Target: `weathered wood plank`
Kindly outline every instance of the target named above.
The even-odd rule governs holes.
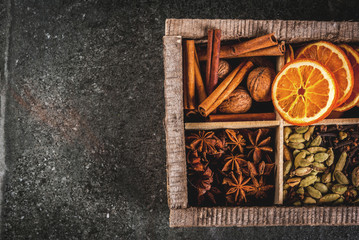
[[[326,40],[336,42],[359,42],[359,22],[345,22],[323,21],[325,22],[309,21],[281,20],[257,20],[225,19],[221,20],[203,19],[167,19],[165,31],[166,36],[181,36],[184,38],[201,39],[206,38],[208,28],[217,28],[222,29],[222,40],[228,40],[242,38],[250,38],[274,32],[279,40],[284,40],[289,43],[318,40]]]
[[[212,208],[201,208],[171,209],[170,212],[170,227],[229,227],[234,226],[238,227],[261,226],[301,226],[306,225],[315,226],[320,225],[324,226],[357,225],[359,224],[359,219],[357,214],[359,207],[346,207],[341,207],[248,207],[226,208],[222,207]]]
[[[184,130],[183,103],[182,58],[182,39],[180,36],[168,37],[163,37],[164,49],[164,62],[165,84],[164,82],[165,108],[166,113],[165,117],[166,145],[167,155],[167,184],[168,204],[170,208],[186,208],[188,200],[187,193],[187,185],[185,153]]]

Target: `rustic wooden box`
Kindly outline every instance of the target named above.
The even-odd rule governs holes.
[[[165,120],[167,159],[167,181],[168,203],[170,210],[170,227],[218,226],[265,226],[288,225],[359,225],[359,207],[351,206],[329,207],[287,207],[281,206],[283,202],[283,166],[283,127],[289,125],[277,114],[276,120],[270,121],[224,122],[219,123],[207,122],[195,126],[189,123],[184,124],[183,107],[182,60],[182,38],[199,39],[205,39],[209,28],[222,29],[222,40],[229,40],[243,38],[251,38],[274,32],[278,40],[283,40],[287,43],[296,43],[319,40],[325,40],[336,42],[359,43],[359,22],[327,22],[305,21],[259,20],[226,20],[184,19],[167,19],[163,40],[164,46],[165,100],[166,113]],[[199,129],[205,130],[227,128],[257,128],[259,127],[272,127],[276,129],[276,163],[277,167],[275,193],[275,206],[269,207],[218,207],[212,208],[188,207],[186,162],[185,151],[184,130]],[[359,118],[352,118],[348,119],[326,119],[317,124],[348,124],[359,123]],[[284,61],[282,57],[277,57],[277,70],[282,67]]]

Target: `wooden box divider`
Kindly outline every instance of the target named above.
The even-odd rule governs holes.
[[[359,22],[325,22],[303,21],[261,20],[245,20],[167,19],[165,28],[166,36],[163,37],[164,49],[164,66],[165,80],[164,84],[166,113],[164,123],[165,121],[167,160],[167,189],[168,203],[170,210],[170,227],[216,226],[256,226],[297,225],[359,225],[359,207],[353,206],[325,207],[319,206],[305,207],[293,207],[283,206],[283,127],[292,125],[286,123],[276,111],[276,120],[266,121],[216,122],[184,123],[183,103],[182,60],[182,38],[189,38],[204,42],[208,28],[220,28],[222,32],[222,39],[228,39],[249,38],[274,32],[279,40],[295,43],[317,40],[326,40],[336,42],[359,42]],[[185,143],[185,130],[209,130],[229,128],[235,129],[248,128],[260,128],[269,127],[275,129],[275,154],[276,172],[274,206],[264,207],[216,207],[212,208],[198,207],[188,207],[187,177]],[[359,124],[359,118],[347,118],[343,119],[325,119],[314,125]],[[277,57],[276,62],[277,72],[284,66],[284,57]]]

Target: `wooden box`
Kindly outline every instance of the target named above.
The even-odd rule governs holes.
[[[329,207],[316,206],[310,207],[283,207],[283,147],[283,127],[289,125],[276,113],[276,120],[272,121],[224,122],[219,123],[213,122],[207,122],[197,125],[195,129],[210,130],[210,129],[271,127],[276,129],[276,155],[275,159],[277,167],[274,206],[266,207],[216,207],[212,208],[196,207],[189,207],[188,202],[185,143],[184,134],[185,130],[194,129],[193,124],[184,122],[183,109],[182,52],[182,39],[186,38],[193,39],[205,39],[209,28],[222,29],[222,40],[230,40],[244,38],[251,38],[274,32],[278,40],[283,40],[287,43],[296,43],[319,40],[325,40],[336,42],[359,43],[359,22],[328,22],[306,21],[258,20],[225,20],[185,19],[168,19],[166,23],[165,34],[163,38],[164,48],[165,96],[165,106],[166,110],[165,121],[167,157],[167,181],[168,203],[170,210],[170,227],[225,226],[249,226],[310,225],[359,225],[359,207],[351,206]],[[359,117],[347,119],[326,119],[317,124],[327,125],[334,124],[359,124]],[[282,68],[284,60],[278,57],[277,62],[277,68]]]

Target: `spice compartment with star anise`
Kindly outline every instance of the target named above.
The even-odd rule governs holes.
[[[275,180],[275,129],[271,128],[260,128],[258,129],[237,129],[201,130],[193,130],[185,132],[188,185],[188,198],[190,206],[266,206],[274,204]]]

